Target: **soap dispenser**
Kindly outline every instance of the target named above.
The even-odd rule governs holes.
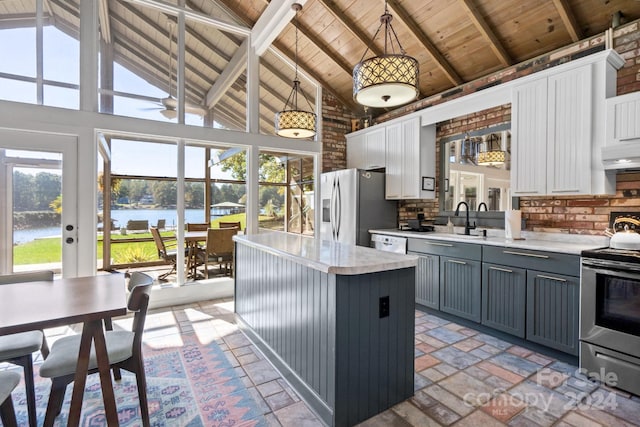
[[[452,222],[451,221],[450,217],[448,217],[447,227],[447,231],[449,234],[453,234],[454,232],[454,226]]]

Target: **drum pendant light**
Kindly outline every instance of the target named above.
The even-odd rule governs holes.
[[[298,66],[297,62],[298,50],[298,31],[297,14],[302,8],[302,4],[294,3],[291,8],[296,12],[295,19],[295,77],[293,81],[293,88],[285,104],[284,109],[275,115],[275,130],[277,135],[290,138],[297,138],[297,139],[313,137],[316,133],[316,114],[313,113],[313,109],[308,99],[300,87],[300,82],[298,78]],[[307,102],[311,111],[305,111],[298,108],[298,92]]]
[[[371,46],[368,46],[363,55],[361,61],[353,68],[353,97],[355,101],[364,106],[383,108],[401,105],[416,99],[419,93],[418,87],[419,69],[419,63],[415,58],[407,56],[391,24],[392,16],[388,11],[387,3],[385,0],[385,12],[380,18],[380,24],[371,42],[372,44],[384,24],[384,55],[364,59]],[[400,53],[395,53],[394,39],[398,47]],[[389,53],[388,45],[391,49]]]

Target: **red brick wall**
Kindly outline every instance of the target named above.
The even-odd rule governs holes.
[[[526,230],[579,234],[589,234],[600,235],[608,223],[609,213],[613,211],[640,211],[640,173],[618,173],[617,178],[617,193],[613,196],[524,197],[520,199],[520,207],[527,222]],[[560,50],[514,66],[432,97],[421,100],[409,105],[377,117],[374,123],[379,123],[480,90],[484,88],[518,78],[604,49],[604,36],[600,35],[574,44]],[[618,72],[617,87],[617,95],[640,91],[640,21],[636,21],[615,30],[613,34],[614,48],[627,62]],[[438,141],[447,136],[485,128],[491,124],[495,124],[510,120],[510,105],[499,107],[498,111],[491,109],[438,124],[436,137]],[[433,217],[438,214],[438,202],[431,200],[408,200],[399,202],[399,218],[402,222],[410,218],[415,218],[417,213],[424,213],[426,218]],[[437,144],[437,169],[439,169],[439,144]]]
[[[323,91],[323,106],[321,123],[322,125],[322,142],[323,146],[322,163],[322,172],[337,170],[346,168],[346,141],[345,134],[351,131],[351,119],[357,117],[334,96]]]

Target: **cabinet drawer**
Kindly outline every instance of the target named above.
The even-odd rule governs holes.
[[[573,276],[580,276],[580,257],[576,255],[571,255],[552,252],[538,251],[515,248],[492,246],[484,246],[482,257],[483,262],[488,262],[517,267]]]
[[[438,255],[442,255],[480,261],[482,258],[482,245],[476,244],[461,243],[457,242],[442,240],[414,239],[408,239],[408,250],[410,251]]]

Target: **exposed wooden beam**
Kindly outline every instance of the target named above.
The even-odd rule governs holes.
[[[107,44],[112,42],[110,25],[109,16],[109,11],[108,0],[99,0],[98,10],[99,12],[99,17],[100,31],[102,38]]]
[[[416,23],[414,19],[400,5],[396,0],[388,0],[388,4],[396,16],[409,30],[414,37],[420,42],[430,55],[436,64],[450,81],[455,85],[461,85],[464,81],[433,44]]]
[[[345,28],[357,39],[366,46],[377,56],[381,55],[385,53],[374,44],[371,39],[374,35],[367,35],[364,31],[360,30],[356,23],[346,17],[344,12],[338,8],[332,0],[318,0],[338,21],[342,23]]]
[[[461,5],[462,4],[465,11],[476,27],[482,35],[488,42],[490,47],[504,66],[512,65],[512,60],[492,30],[482,16],[475,5],[474,5],[472,0],[460,0]]]
[[[269,47],[295,15],[295,11],[292,8],[292,4],[296,2],[302,5],[306,4],[306,0],[282,0],[270,2],[260,16],[257,21],[253,26],[251,32],[251,43],[257,55],[262,55]]]
[[[569,34],[573,42],[576,42],[582,39],[582,35],[578,24],[569,4],[566,0],[553,0],[554,5],[560,15],[561,19]]]
[[[240,46],[225,68],[212,85],[205,97],[205,105],[210,108],[217,103],[228,90],[232,86],[247,67],[248,39],[240,45]]]

